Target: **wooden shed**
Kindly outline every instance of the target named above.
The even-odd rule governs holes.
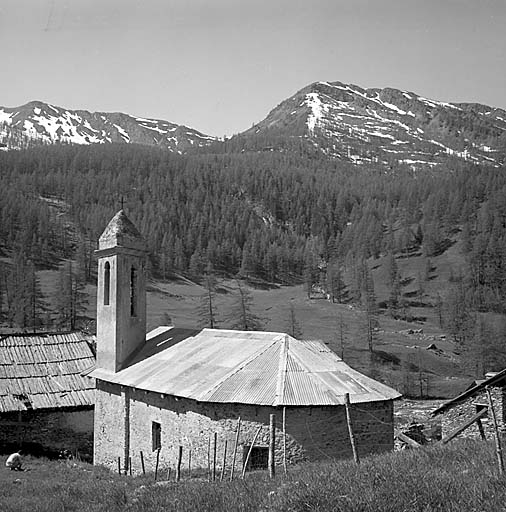
[[[93,437],[94,381],[83,374],[95,365],[94,345],[96,337],[80,332],[62,333],[10,334],[0,337],[0,450],[5,453],[15,447],[23,447],[36,453],[50,454],[62,449],[77,451],[85,457],[91,457]]]
[[[490,405],[487,390],[488,389],[497,420],[499,431],[506,432],[506,417],[504,404],[506,403],[506,369],[499,372],[486,374],[485,379],[475,381],[463,392],[454,398],[446,402],[432,412],[432,416],[438,416],[441,420],[442,436],[444,440],[466,426],[458,435],[464,437],[491,437],[493,433],[493,423],[489,409]]]

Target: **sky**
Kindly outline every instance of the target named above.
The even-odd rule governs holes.
[[[0,106],[15,107],[32,100],[40,100],[71,109],[127,113],[138,116],[162,119],[191,127],[210,135],[221,136],[239,133],[265,117],[272,108],[308,84],[318,81],[340,81],[365,87],[394,87],[437,100],[477,102],[506,109],[506,0],[71,0],[0,0]]]

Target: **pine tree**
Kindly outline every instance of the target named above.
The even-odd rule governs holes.
[[[243,278],[247,278],[251,276],[254,272],[254,261],[252,248],[252,244],[245,243],[243,247],[242,252],[241,266],[239,272],[239,276]]]
[[[441,297],[439,293],[437,293],[436,296],[436,300],[435,307],[436,313],[438,320],[438,324],[441,329],[443,326],[443,302]]]
[[[60,328],[73,330],[77,327],[78,319],[85,310],[87,301],[84,291],[84,284],[79,280],[74,271],[72,261],[70,260],[62,266],[58,274],[55,301],[57,308],[57,322]]]
[[[366,263],[364,263],[363,272],[363,291],[362,295],[365,312],[365,317],[366,335],[368,350],[373,353],[376,338],[376,333],[379,325],[378,318],[378,309],[374,287],[374,283],[372,275]]]
[[[336,329],[335,333],[336,337],[336,341],[339,347],[339,354],[342,360],[344,360],[346,343],[347,335],[347,326],[345,325],[343,316],[341,312],[338,312],[336,320]]]
[[[245,331],[262,330],[263,328],[262,320],[251,311],[253,300],[251,293],[246,288],[246,287],[237,280],[237,291],[235,304],[232,306],[229,318],[232,322],[231,328]]]
[[[407,359],[402,359],[401,364],[402,388],[402,393],[407,397],[411,397],[414,395],[413,390],[414,386],[413,385],[412,365],[409,355]]]
[[[301,339],[303,335],[303,332],[297,320],[296,315],[295,307],[292,300],[290,302],[288,315],[287,326],[287,331],[290,336],[297,339]]]
[[[328,289],[327,291],[330,295],[332,302],[336,302],[341,303],[343,300],[346,287],[342,278],[342,273],[338,262],[333,262],[327,266],[327,283]]]
[[[432,270],[432,263],[431,259],[427,257],[426,259],[425,257],[424,275],[423,276],[424,281],[429,281],[430,279],[431,274]]]
[[[26,269],[25,292],[25,297],[27,312],[27,325],[35,331],[37,327],[42,324],[42,315],[44,306],[43,297],[39,281],[36,275],[35,268],[32,262],[28,261]]]
[[[218,328],[217,320],[217,316],[215,304],[216,278],[212,272],[212,267],[208,264],[208,270],[204,280],[205,293],[201,295],[197,309],[197,315],[199,319],[199,326],[203,327],[214,328]]]
[[[460,276],[457,281],[450,289],[447,295],[444,314],[445,318],[444,323],[448,332],[452,335],[455,342],[465,344],[472,331],[473,320],[472,313],[469,307],[469,300],[468,293],[464,284],[462,277]]]
[[[304,272],[303,276],[305,289],[306,290],[307,298],[311,298],[313,287],[315,283],[317,269],[312,256],[307,256],[305,261],[304,268]]]
[[[424,292],[424,286],[423,284],[424,280],[420,272],[418,272],[417,275],[417,285],[418,285],[416,293],[419,300],[421,300],[423,296]]]
[[[13,258],[13,263],[7,279],[7,314],[10,326],[16,325],[22,329],[24,329],[30,325],[31,311],[31,295],[34,289],[31,283],[35,279],[34,274],[34,270],[32,266],[29,268],[28,262],[22,253],[16,253]]]

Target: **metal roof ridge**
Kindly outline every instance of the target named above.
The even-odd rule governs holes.
[[[274,339],[271,343],[267,345],[264,349],[259,352],[258,351],[252,354],[251,356],[241,363],[240,363],[238,367],[234,368],[226,374],[210,388],[203,393],[201,393],[201,397],[210,396],[227,380],[243,369],[253,361],[259,357],[279,341],[280,340]],[[246,332],[251,332],[249,331],[243,331]]]
[[[286,333],[278,331],[265,331],[253,330],[253,331],[233,329],[211,328],[203,328],[200,332],[207,331],[214,332],[247,333],[251,334],[252,333],[268,334],[279,335],[283,336],[287,335]]]
[[[318,387],[324,392],[330,393],[337,397],[340,396],[345,396],[343,395],[338,395],[334,390],[330,388],[324,380],[319,376],[319,372],[312,371],[298,355],[294,351],[290,351],[290,356],[303,368],[307,375],[309,379],[311,379],[314,385]],[[304,341],[302,340],[296,340],[299,341]],[[335,352],[331,351],[333,354]]]
[[[286,377],[288,360],[289,340],[289,335],[286,333],[281,342],[281,347],[279,361],[278,374],[276,390],[276,394],[275,398],[274,405],[278,405],[283,402],[285,386],[286,382]]]

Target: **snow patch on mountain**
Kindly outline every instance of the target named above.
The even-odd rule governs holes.
[[[114,124],[114,126],[118,131],[120,135],[125,141],[126,142],[130,142],[130,138],[127,132],[120,126],[116,124]]]
[[[247,130],[244,134],[267,134],[306,138],[313,146],[329,157],[348,160],[357,165],[380,162],[389,167],[396,164],[408,165],[414,168],[422,166],[434,167],[446,163],[449,158],[457,158],[470,162],[491,164],[497,167],[506,163],[506,138],[503,134],[506,130],[506,111],[475,104],[456,104],[429,99],[414,93],[390,88],[380,89],[364,89],[354,84],[320,81],[304,88],[272,110],[264,120]]]
[[[3,110],[4,109],[0,109],[0,123],[6,123],[10,124],[12,120],[11,115]]]
[[[3,126],[0,136],[0,147],[14,149],[36,144],[61,142],[76,144],[109,143],[113,142],[155,145],[180,153],[193,146],[197,147],[207,145],[219,139],[201,133],[185,126],[166,121],[132,116],[119,113],[92,113],[84,110],[74,111],[37,101],[15,108],[0,107],[0,122]]]
[[[318,122],[322,118],[323,114],[323,105],[317,93],[310,93],[306,95],[305,104],[310,108],[311,112],[307,119],[307,123],[308,129],[310,133],[314,133],[314,130]]]

